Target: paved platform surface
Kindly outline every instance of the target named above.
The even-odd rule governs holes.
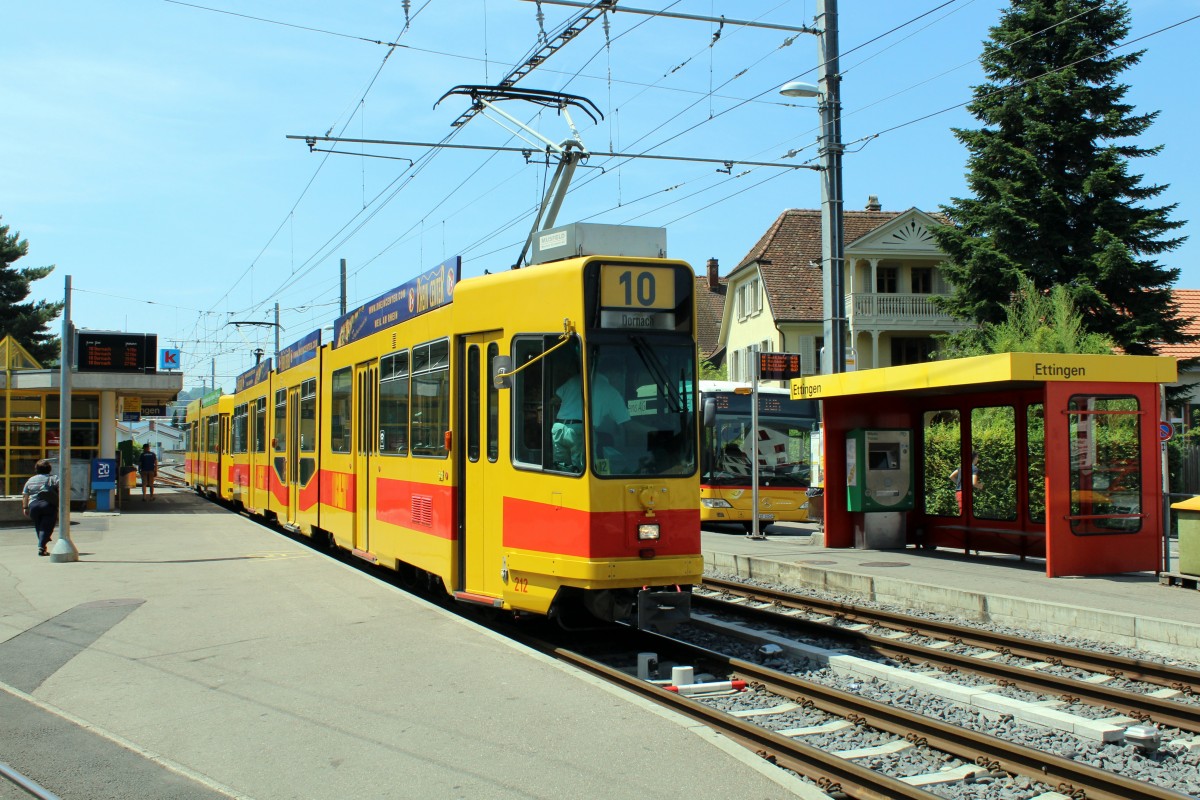
[[[824,796],[720,737],[648,702],[626,696],[571,668],[510,643],[247,520],[186,493],[160,489],[155,503],[130,503],[121,515],[75,514],[71,532],[81,560],[72,564],[37,557],[32,528],[0,528],[0,760],[67,800],[210,798],[470,798],[787,798]],[[0,778],[0,798],[12,790]]]
[[[816,525],[768,525],[765,540],[748,539],[741,527],[713,525],[701,534],[706,569],[805,588],[848,594],[886,603],[955,614],[970,620],[991,621],[1016,627],[1122,644],[1193,661],[1200,650],[1200,590],[1161,584],[1153,572],[1098,577],[1046,578],[1044,561],[997,554],[965,555],[962,551],[917,549],[889,550],[828,549],[821,545]]]

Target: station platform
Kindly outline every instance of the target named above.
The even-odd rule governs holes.
[[[159,490],[157,501],[130,503],[123,514],[75,513],[71,530],[80,561],[60,564],[38,555],[31,526],[0,530],[0,760],[63,798],[418,798],[479,798],[825,797],[815,789],[715,734],[649,702],[628,696],[574,669],[499,637],[186,491]],[[0,798],[11,788],[0,777]]]
[[[896,606],[896,610],[917,609],[946,613],[960,618],[1133,647],[1193,662],[1200,649],[1200,590],[1160,584],[1157,574],[1145,572],[1109,576],[1046,578],[1044,560],[997,554],[966,554],[961,550],[934,549],[869,550],[825,548],[817,524],[779,524],[765,527],[766,540],[749,539],[740,526],[709,525],[701,535],[706,570],[803,589],[846,595],[849,602],[859,598]]]

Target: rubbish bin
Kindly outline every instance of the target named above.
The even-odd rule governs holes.
[[[811,487],[806,492],[808,500],[808,522],[823,523],[823,514],[824,506],[823,487]]]
[[[118,503],[120,507],[124,507],[125,502],[129,500],[131,489],[136,486],[137,478],[137,469],[133,466],[125,466],[120,468],[118,487]]]
[[[1194,497],[1171,505],[1177,511],[1179,550],[1178,572],[1185,574],[1200,576],[1200,497]]]

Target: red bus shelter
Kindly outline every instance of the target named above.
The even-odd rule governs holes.
[[[822,401],[826,547],[946,547],[1045,558],[1047,577],[1159,570],[1164,520],[1161,437],[1161,385],[1176,381],[1176,360],[1170,357],[1009,353],[803,378],[791,381],[792,398]]]

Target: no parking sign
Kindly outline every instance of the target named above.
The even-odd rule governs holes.
[[[1172,438],[1174,431],[1174,427],[1169,421],[1160,421],[1159,428],[1160,441],[1165,442]]]

